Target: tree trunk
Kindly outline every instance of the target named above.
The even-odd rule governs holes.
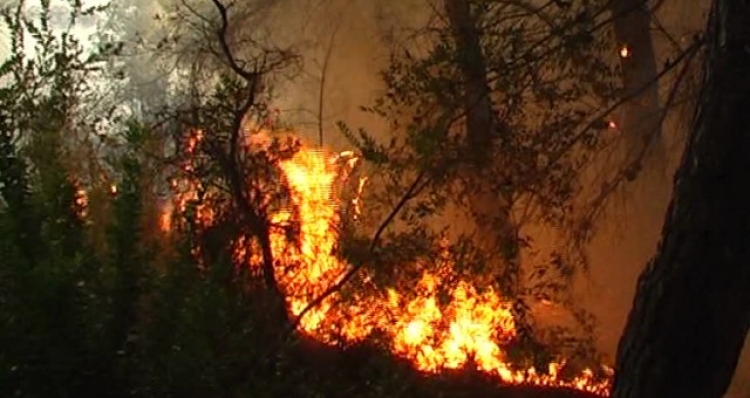
[[[651,13],[644,0],[613,0],[610,5],[613,16],[613,28],[617,44],[622,47],[618,50],[626,49],[627,53],[620,54],[624,91],[623,95],[627,97],[647,86],[645,91],[631,99],[622,107],[618,125],[621,131],[626,135],[630,157],[637,156],[650,144],[658,145],[661,133],[659,100],[656,79],[658,73],[654,47],[650,27]]]
[[[467,136],[474,156],[487,155],[487,149],[491,142],[493,126],[492,106],[489,94],[485,61],[481,46],[480,38],[475,19],[471,13],[469,0],[445,0],[445,9],[457,49],[457,61],[465,85],[464,108],[466,115]]]
[[[746,1],[715,0],[708,36],[710,40],[702,97],[681,166],[675,180],[675,192],[666,218],[658,253],[639,279],[636,297],[619,347],[612,396],[617,398],[722,397],[729,385],[750,323],[750,181],[747,174],[750,164],[750,7]]]
[[[486,64],[475,17],[472,12],[469,0],[445,0],[445,10],[457,51],[457,61],[465,89],[463,98],[469,154],[474,164],[469,170],[472,187],[469,199],[469,206],[477,227],[478,244],[490,258],[505,258],[505,262],[501,277],[505,294],[514,298],[518,289],[519,270],[517,244],[517,229],[511,219],[511,203],[502,197],[502,193],[493,189],[497,184],[487,181],[498,176],[486,176],[488,168],[483,166],[495,161],[492,157],[495,132],[496,127],[493,115],[493,109],[487,77]]]

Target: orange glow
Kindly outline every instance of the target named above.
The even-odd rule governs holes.
[[[619,56],[622,58],[628,58],[632,55],[630,50],[628,46],[627,45],[623,45],[619,50]]]
[[[508,362],[504,348],[516,335],[516,326],[511,310],[511,304],[494,288],[480,289],[469,281],[460,280],[446,251],[431,264],[417,264],[424,270],[418,283],[401,291],[398,286],[383,291],[377,288],[361,289],[346,296],[335,292],[308,312],[300,322],[299,330],[327,344],[360,342],[377,332],[384,337],[382,343],[394,354],[408,360],[420,371],[431,372],[473,366],[510,384],[529,384],[572,388],[608,396],[609,380],[597,380],[590,369],[571,379],[564,379],[558,375],[565,362],[563,358],[551,363],[545,373],[533,368],[518,370]],[[352,266],[336,256],[343,205],[352,206],[351,217],[356,219],[362,212],[362,194],[367,180],[363,177],[356,182],[355,198],[344,204],[336,190],[341,177],[348,178],[359,160],[353,152],[333,154],[324,151],[303,148],[291,159],[279,164],[290,190],[292,207],[272,214],[271,247],[277,263],[276,279],[285,295],[291,313],[297,317],[313,301],[341,279]],[[196,183],[186,180],[172,184],[178,194],[171,208],[184,212],[186,199],[195,198]],[[252,243],[241,241],[237,244],[236,259],[242,259],[250,252],[249,267],[260,267],[260,258]],[[293,221],[299,225],[298,244],[289,243],[285,227]],[[197,132],[187,149],[191,154],[201,137]],[[171,218],[165,215],[160,222],[164,230],[170,230]],[[203,209],[203,217],[210,223],[211,209]],[[360,270],[363,281],[371,280],[365,270]]]
[[[180,214],[186,211],[189,203],[199,199],[198,194],[200,183],[198,179],[194,178],[190,175],[194,170],[194,166],[191,161],[196,152],[197,147],[203,138],[203,130],[193,130],[189,136],[186,148],[186,152],[188,156],[188,160],[181,165],[182,171],[186,173],[185,177],[170,181],[172,192],[174,193],[173,202],[166,207],[170,210],[164,212],[160,221],[160,227],[167,232],[171,227],[172,223],[172,211],[177,210]],[[196,220],[200,225],[205,226],[210,225],[213,219],[214,211],[203,202],[199,202],[196,208]]]
[[[363,177],[359,179],[357,190],[356,194],[357,193],[356,197],[352,200],[352,204],[354,208],[353,220],[358,220],[362,213],[361,197],[366,183],[368,179],[367,177]]]
[[[172,230],[172,218],[173,206],[169,202],[165,207],[161,209],[161,213],[159,216],[159,228],[163,233],[167,233]]]
[[[82,218],[86,218],[88,214],[88,207],[89,201],[88,194],[86,190],[82,188],[77,188],[75,194],[74,200],[78,216]]]

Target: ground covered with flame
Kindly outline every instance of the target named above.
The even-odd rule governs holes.
[[[560,374],[564,359],[551,363],[544,373],[532,368],[518,370],[509,364],[502,345],[515,336],[516,330],[510,306],[496,290],[484,289],[481,293],[468,281],[461,281],[452,290],[447,301],[437,293],[442,281],[453,275],[424,273],[408,297],[393,289],[373,294],[345,298],[339,293],[333,294],[305,314],[300,323],[301,331],[325,343],[347,342],[357,343],[376,333],[384,337],[392,353],[412,363],[418,370],[436,373],[443,370],[469,367],[499,378],[506,384],[528,384],[572,388],[608,396],[609,380],[598,381],[589,369],[575,377],[564,379]],[[272,234],[272,247],[277,260],[277,278],[286,296],[291,313],[297,316],[317,297],[338,281],[352,267],[334,254],[339,238],[340,213],[338,206],[341,200],[335,189],[335,182],[358,161],[351,153],[332,154],[319,150],[302,149],[293,158],[280,164],[290,188],[295,208],[273,214],[274,224],[281,225],[295,217],[299,223],[299,242],[295,245],[290,243],[281,227]],[[355,212],[361,211],[356,197],[353,203]],[[357,183],[360,194],[364,184],[364,179]],[[449,265],[433,269],[451,270]]]

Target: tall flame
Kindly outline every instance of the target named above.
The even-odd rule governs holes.
[[[589,368],[573,379],[562,379],[559,374],[564,361],[552,362],[545,373],[533,368],[522,370],[512,369],[501,346],[517,335],[510,304],[494,289],[485,289],[481,294],[469,281],[460,281],[450,292],[447,304],[439,300],[439,288],[444,280],[455,279],[449,259],[445,257],[434,268],[441,273],[425,272],[413,292],[415,297],[407,297],[390,288],[384,296],[370,295],[345,302],[334,294],[306,314],[299,324],[301,330],[325,342],[333,342],[334,336],[349,342],[361,341],[377,329],[386,336],[392,352],[411,361],[418,370],[437,372],[443,369],[458,369],[473,363],[479,370],[496,375],[509,384],[533,384],[573,388],[608,396],[609,380],[598,381]],[[292,271],[287,268],[277,270],[277,279],[286,293],[291,313],[298,315],[317,297],[336,282],[351,266],[332,254],[339,238],[340,222],[336,196],[333,185],[339,173],[345,172],[356,160],[350,153],[331,155],[319,150],[303,150],[293,158],[280,165],[287,179],[300,224],[299,246],[290,245],[281,231],[274,233],[272,239],[274,252],[281,264],[294,264]],[[290,220],[291,213],[287,211],[274,215],[274,222]],[[355,215],[362,209],[359,195],[354,201]],[[347,157],[346,167],[337,166],[341,157]],[[365,180],[360,179],[357,193],[361,193]]]
[[[448,256],[443,256],[428,268],[433,272],[424,272],[418,284],[409,290],[408,296],[394,289],[370,294],[361,293],[354,299],[345,300],[339,293],[332,294],[305,314],[300,323],[299,330],[325,343],[362,341],[376,331],[385,337],[384,342],[393,353],[408,360],[419,370],[430,372],[473,366],[510,384],[528,384],[572,388],[608,396],[610,381],[597,379],[589,368],[571,380],[561,377],[560,372],[565,360],[553,361],[544,373],[532,367],[520,370],[511,366],[503,349],[504,344],[516,337],[516,326],[511,310],[511,304],[497,291],[490,288],[481,291],[469,281],[458,281],[445,298],[443,281],[454,281],[458,279]],[[293,207],[272,215],[271,247],[277,262],[276,279],[285,294],[290,312],[298,317],[313,301],[341,279],[351,266],[334,254],[340,237],[341,218],[339,209],[342,199],[335,189],[338,178],[347,176],[358,160],[351,151],[337,154],[302,148],[295,156],[279,165],[289,186]],[[174,184],[179,193],[172,208],[183,212],[188,200],[195,198],[196,184],[188,179]],[[353,218],[359,217],[362,210],[361,194],[366,181],[364,177],[357,182],[356,196],[352,202]],[[290,244],[285,228],[294,220],[299,224],[298,242]],[[237,258],[243,258],[250,247],[242,240],[237,248]],[[191,154],[201,137],[199,132],[191,138],[187,149]],[[208,208],[199,208],[199,218],[210,220],[212,213]],[[250,267],[259,267],[260,259],[256,256],[250,258]],[[162,220],[162,227],[169,230],[171,221],[167,215]],[[603,369],[611,375],[611,369]]]

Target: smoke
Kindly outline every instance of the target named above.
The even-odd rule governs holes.
[[[336,122],[343,121],[355,128],[363,127],[376,136],[382,136],[386,129],[383,120],[360,110],[361,106],[371,105],[382,87],[379,72],[387,66],[391,47],[398,38],[398,32],[409,27],[419,27],[429,14],[426,0],[384,1],[352,0],[281,0],[267,20],[278,44],[291,47],[302,56],[302,68],[295,75],[282,77],[275,89],[278,95],[278,104],[286,121],[290,122],[310,143],[319,144],[321,140],[324,145],[335,150],[346,150],[350,146],[336,128]]]

